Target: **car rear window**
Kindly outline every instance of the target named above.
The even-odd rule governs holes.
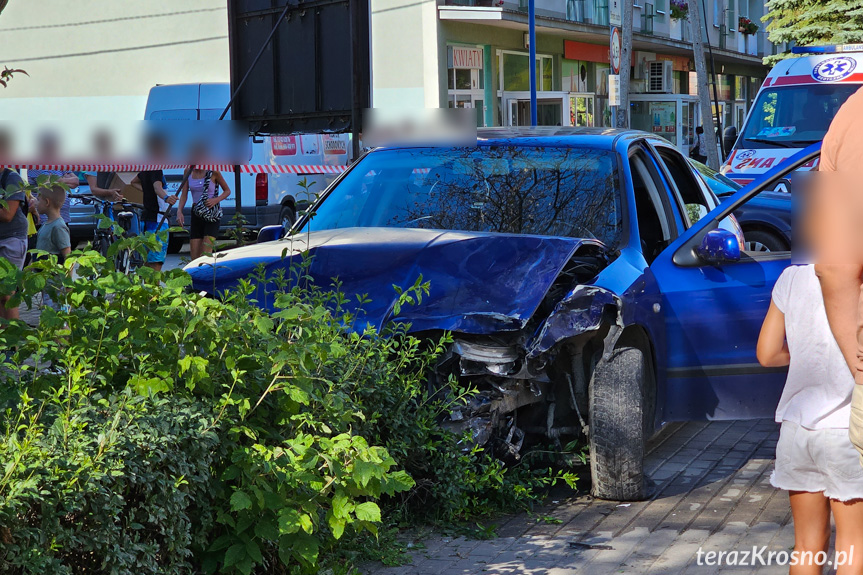
[[[611,247],[619,245],[622,223],[616,159],[612,152],[587,148],[498,146],[480,146],[471,148],[434,148],[378,150],[367,155],[327,196],[306,226],[305,231],[354,227],[393,227],[595,238]]]

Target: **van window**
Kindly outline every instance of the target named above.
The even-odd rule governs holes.
[[[153,111],[150,115],[149,120],[197,120],[197,110],[191,109],[173,109],[169,110],[159,110]]]
[[[803,147],[822,140],[833,118],[846,99],[858,89],[860,84],[840,84],[792,86],[763,89],[753,107],[743,135],[743,141],[739,147],[746,148]]]

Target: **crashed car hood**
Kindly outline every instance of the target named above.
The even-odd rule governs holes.
[[[349,301],[356,302],[356,295],[367,295],[370,301],[362,306],[359,319],[379,327],[392,320],[410,323],[413,332],[442,329],[466,333],[483,334],[521,329],[532,316],[555,280],[580,245],[597,241],[571,238],[395,228],[349,228],[314,232],[276,241],[236,249],[220,254],[213,269],[213,258],[201,258],[185,267],[192,277],[195,290],[207,292],[229,290],[263,263],[269,276],[302,260],[304,250],[311,259],[307,273],[320,288],[330,288],[336,278]],[[393,318],[393,307],[398,298],[394,285],[404,290],[413,285],[420,276],[430,284],[430,292],[419,304],[403,306],[397,317]]]

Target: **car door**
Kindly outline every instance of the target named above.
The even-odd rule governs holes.
[[[659,376],[665,392],[662,417],[665,421],[703,419],[739,419],[771,417],[775,411],[784,381],[785,369],[765,369],[758,364],[755,352],[760,327],[769,305],[773,286],[781,273],[791,262],[791,252],[766,253],[742,252],[740,261],[711,266],[698,258],[694,251],[705,235],[742,204],[773,185],[786,174],[819,154],[820,143],[793,156],[739,192],[693,225],[657,256],[647,272],[659,289],[661,305],[655,312],[661,314],[665,324],[666,346],[658,354],[663,354]]]

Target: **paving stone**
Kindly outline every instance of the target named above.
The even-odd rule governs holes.
[[[733,422],[694,422],[676,425],[671,432],[663,431],[649,444],[644,468],[658,489],[652,500],[626,504],[597,500],[584,495],[541,507],[532,513],[501,517],[497,531],[501,537],[488,541],[430,537],[425,541],[428,549],[414,551],[415,564],[397,568],[365,566],[360,571],[371,575],[438,575],[477,575],[488,573],[503,575],[560,575],[620,573],[635,574],[720,574],[785,573],[788,567],[696,565],[698,549],[728,552],[762,544],[775,551],[793,546],[793,528],[787,494],[768,485],[779,427],[769,420]],[[545,516],[563,520],[561,524],[536,520]]]

